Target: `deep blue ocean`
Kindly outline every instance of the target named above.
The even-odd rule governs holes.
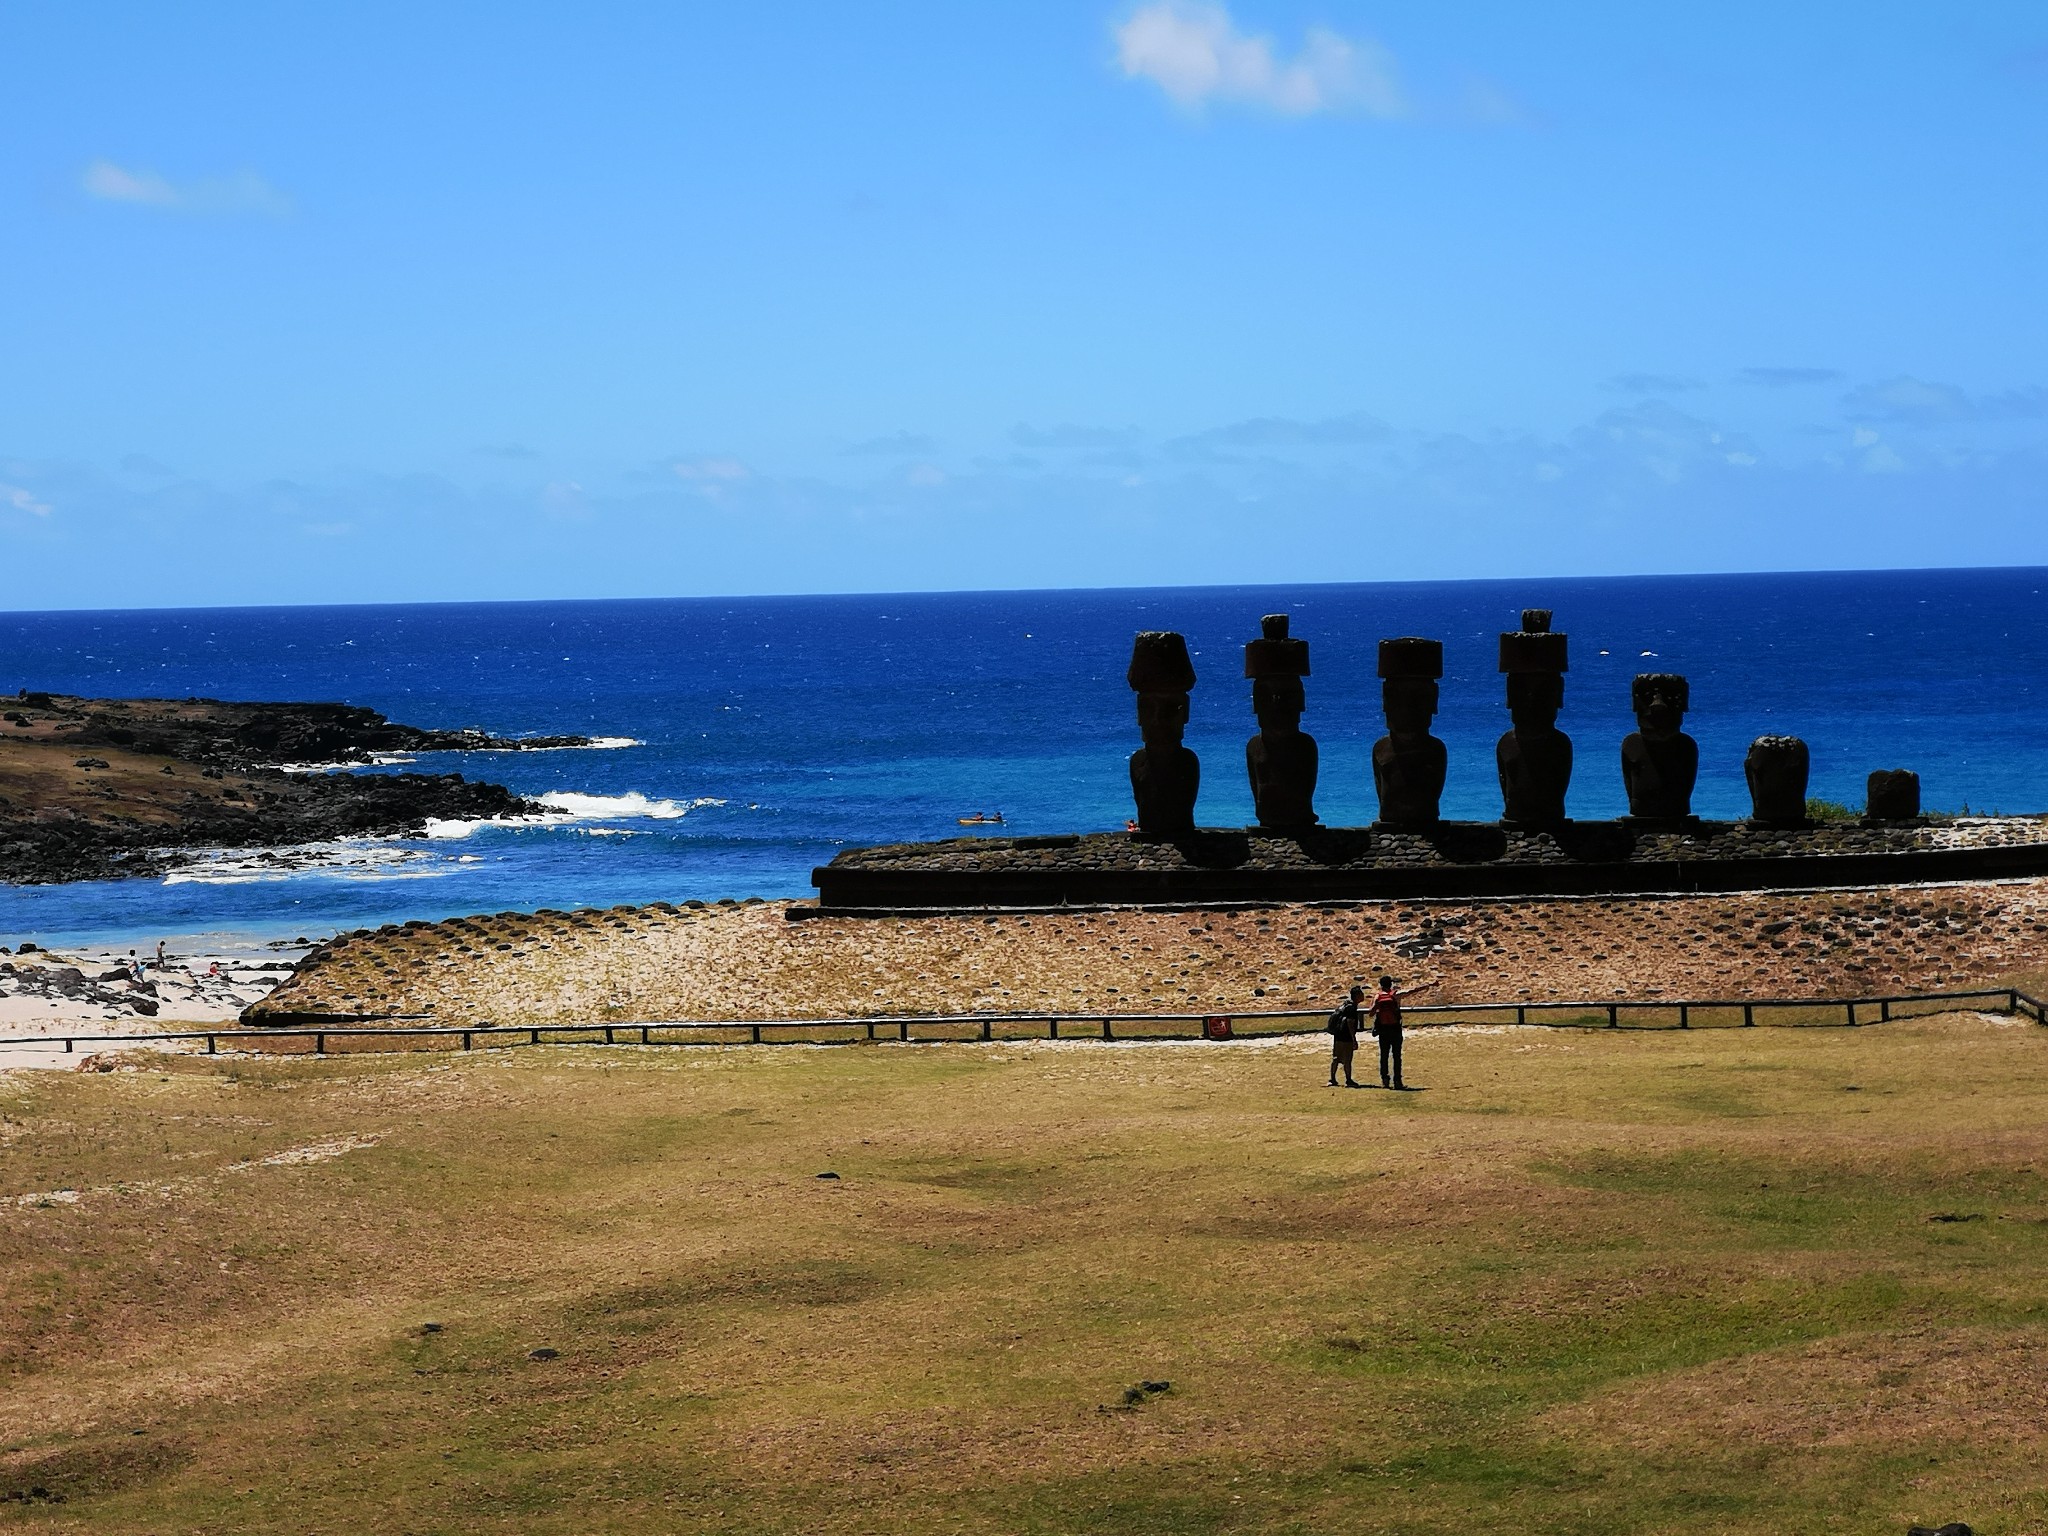
[[[1654,669],[1688,674],[1702,765],[1695,810],[1716,817],[1747,813],[1741,757],[1757,734],[1797,733],[1812,746],[1814,794],[1860,806],[1871,768],[1916,768],[1931,809],[2048,809],[2048,571],[1994,570],[827,597],[12,614],[0,619],[0,693],[23,687],[89,695],[350,701],[417,725],[631,739],[635,746],[522,754],[435,754],[407,767],[495,780],[578,813],[557,826],[440,828],[448,836],[328,849],[316,867],[281,876],[225,856],[184,877],[37,888],[0,886],[0,941],[76,942],[205,933],[288,937],[449,913],[810,892],[809,871],[849,845],[963,835],[958,816],[999,809],[1008,834],[1119,828],[1131,811],[1125,758],[1139,744],[1124,672],[1134,630],[1171,627],[1187,634],[1199,674],[1188,741],[1203,758],[1202,822],[1240,826],[1251,818],[1242,747],[1254,728],[1240,652],[1263,613],[1285,611],[1313,651],[1305,726],[1322,745],[1318,812],[1334,826],[1373,819],[1369,745],[1382,731],[1373,649],[1379,637],[1412,634],[1446,641],[1439,734],[1451,751],[1445,815],[1490,819],[1500,813],[1491,747],[1507,723],[1494,644],[1525,607],[1550,607],[1572,643],[1563,726],[1578,748],[1569,811],[1589,819],[1625,809],[1618,763],[1633,673]]]

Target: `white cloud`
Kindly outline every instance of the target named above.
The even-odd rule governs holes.
[[[2034,386],[2012,389],[1993,395],[1972,396],[1958,386],[1903,376],[1857,387],[1843,401],[1852,419],[1916,426],[1928,426],[2048,417],[2048,388]]]
[[[47,517],[52,509],[49,503],[40,500],[27,489],[12,485],[0,484],[0,504],[37,517]]]
[[[290,212],[290,200],[253,171],[241,171],[228,176],[176,184],[151,171],[129,169],[100,158],[87,166],[80,179],[80,189],[88,196],[98,200],[181,212],[220,213],[252,212],[280,215]]]
[[[570,519],[584,519],[592,513],[589,497],[580,483],[569,480],[557,480],[546,483],[540,490],[538,499],[543,510],[551,516]]]
[[[750,472],[747,466],[737,459],[728,457],[706,457],[673,462],[671,470],[678,478],[694,483],[717,482],[734,482],[749,478]]]
[[[1240,31],[1224,6],[1199,0],[1158,0],[1141,6],[1113,29],[1120,67],[1127,78],[1148,78],[1184,107],[1197,108],[1212,100],[1247,104],[1291,116],[1353,111],[1380,118],[1398,118],[1409,111],[1389,50],[1371,38],[1347,38],[1323,27],[1308,28],[1299,52],[1289,59],[1277,56],[1273,39]]]

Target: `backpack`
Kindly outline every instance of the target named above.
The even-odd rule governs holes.
[[[1344,1020],[1345,1008],[1341,1006],[1330,1014],[1326,1027],[1326,1032],[1334,1037],[1344,1033]]]

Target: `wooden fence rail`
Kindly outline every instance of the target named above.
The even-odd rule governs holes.
[[[296,1025],[248,1026],[124,1035],[29,1036],[0,1039],[0,1048],[62,1046],[64,1050],[203,1040],[206,1053],[264,1048],[259,1042],[311,1043],[312,1054],[327,1055],[329,1042],[412,1041],[470,1051],[480,1044],[841,1044],[892,1039],[900,1043],[994,1042],[1036,1038],[1135,1042],[1214,1038],[1209,1026],[1223,1017],[1229,1040],[1321,1033],[1328,1015],[1320,1010],[1288,1010],[1222,1015],[1194,1013],[974,1014],[760,1020],[682,1020],[511,1025],[426,1025],[368,1015]],[[1745,1027],[1861,1027],[1905,1016],[1899,1010],[1946,1011],[1967,1004],[2048,1024],[2048,1004],[2011,987],[1850,998],[1656,999],[1441,1004],[1404,1009],[1405,1022],[1415,1029],[1476,1023],[1555,1028],[1674,1029]]]

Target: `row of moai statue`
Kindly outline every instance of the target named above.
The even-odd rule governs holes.
[[[1568,668],[1568,636],[1552,630],[1549,610],[1523,610],[1520,630],[1500,634],[1498,660],[1512,725],[1495,748],[1505,826],[1534,828],[1562,825],[1573,766],[1573,742],[1557,726]],[[1243,655],[1259,730],[1246,745],[1246,765],[1259,827],[1285,832],[1317,825],[1313,802],[1319,767],[1317,743],[1300,728],[1310,667],[1308,642],[1290,636],[1288,615],[1267,615]],[[1379,641],[1377,666],[1388,733],[1373,745],[1372,765],[1383,827],[1423,830],[1437,823],[1449,756],[1430,728],[1438,709],[1444,647],[1439,640],[1407,637]],[[1137,634],[1126,680],[1135,692],[1143,747],[1129,759],[1139,832],[1170,837],[1193,830],[1200,774],[1198,757],[1183,742],[1196,675],[1182,634],[1156,630]],[[1675,673],[1636,675],[1630,693],[1639,728],[1621,743],[1621,765],[1631,819],[1648,824],[1688,822],[1698,769],[1698,746],[1681,727],[1690,702],[1687,679]],[[1804,825],[1810,761],[1807,745],[1797,737],[1770,735],[1754,740],[1744,760],[1756,824],[1783,828]],[[1918,775],[1898,769],[1870,775],[1868,817],[1903,821],[1920,814]]]

